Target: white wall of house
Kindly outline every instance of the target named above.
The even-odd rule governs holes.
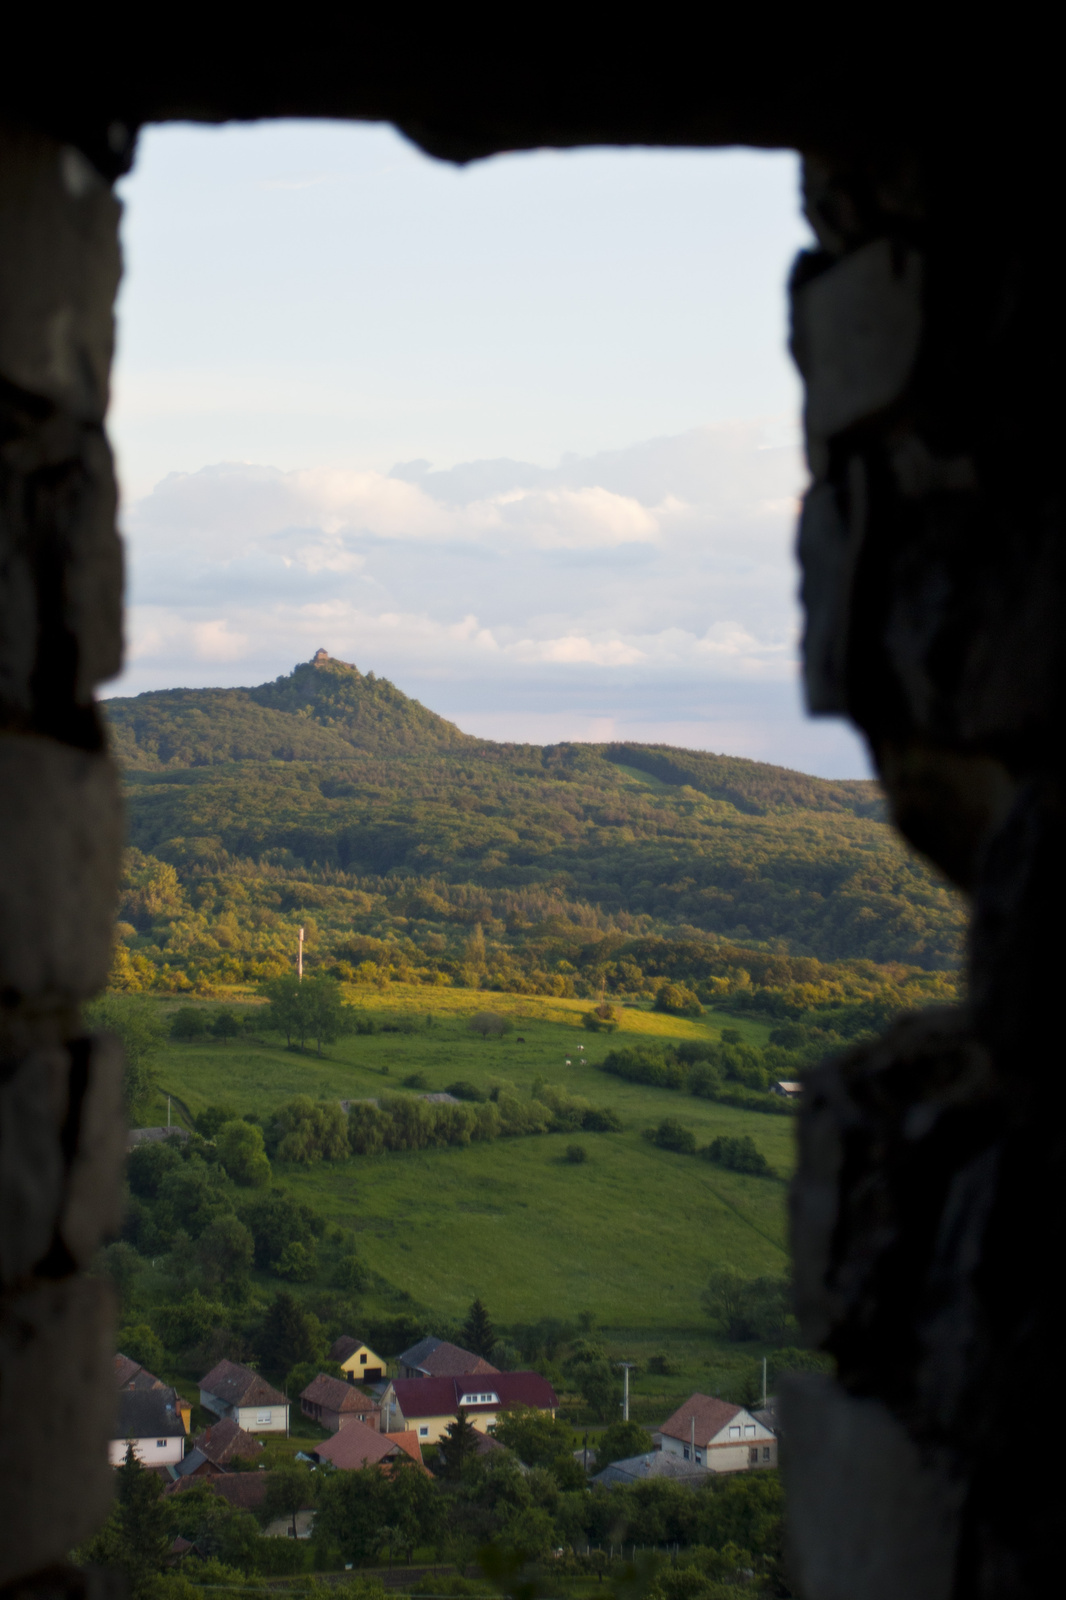
[[[184,1435],[177,1435],[164,1438],[139,1438],[133,1440],[134,1454],[145,1466],[169,1465],[182,1461],[184,1453]],[[119,1466],[125,1461],[128,1440],[111,1440],[109,1444],[109,1461],[112,1466]]]
[[[242,1429],[250,1433],[288,1433],[288,1404],[242,1407],[232,1406],[201,1388],[200,1393],[200,1404],[219,1417],[232,1417]]]
[[[695,1464],[719,1472],[743,1470],[753,1467],[769,1467],[778,1465],[777,1438],[772,1432],[745,1412],[741,1412],[707,1444],[696,1443]],[[661,1434],[661,1447],[663,1452],[685,1460],[691,1459],[690,1441]]]
[[[288,1433],[288,1404],[233,1408],[233,1414],[240,1427],[250,1433]]]

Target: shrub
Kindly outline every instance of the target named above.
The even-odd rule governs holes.
[[[706,1160],[741,1173],[764,1176],[773,1176],[773,1170],[756,1146],[750,1136],[720,1136],[700,1151],[701,1156]]]
[[[202,1008],[190,1006],[183,1006],[177,1010],[172,1019],[170,1029],[170,1038],[183,1042],[191,1042],[204,1037],[208,1030],[207,1018]]]
[[[485,1100],[485,1094],[475,1085],[465,1080],[458,1080],[447,1085],[445,1091],[461,1101],[480,1102]]]
[[[221,1009],[214,1018],[211,1024],[211,1032],[214,1037],[227,1044],[233,1038],[238,1037],[242,1030],[241,1022],[234,1013]]]
[[[349,1152],[349,1132],[340,1103],[333,1101],[313,1102],[309,1096],[297,1096],[277,1109],[268,1131],[270,1148],[275,1159],[305,1164],[342,1159]]]
[[[571,1144],[566,1147],[565,1157],[564,1158],[567,1163],[574,1164],[584,1164],[587,1160],[587,1153],[585,1147],[579,1144]]]
[[[582,1026],[593,1033],[615,1032],[619,1026],[615,1009],[607,1003],[602,1003],[594,1009],[582,1015]]]
[[[251,1188],[264,1188],[270,1186],[272,1169],[265,1153],[262,1130],[256,1125],[240,1120],[225,1122],[218,1130],[215,1141],[220,1162],[229,1177],[237,1184]]]
[[[429,1082],[424,1073],[419,1070],[405,1076],[402,1081],[404,1086],[410,1089],[424,1091],[429,1089]]]
[[[694,991],[679,983],[664,983],[658,990],[655,1001],[655,1010],[669,1014],[686,1017],[696,1017],[702,1015],[702,1007],[698,998]]]
[[[643,1137],[660,1148],[686,1154],[694,1154],[696,1150],[696,1142],[695,1135],[675,1118],[666,1118],[661,1121],[657,1127],[644,1130]]]
[[[482,1012],[472,1016],[468,1024],[469,1028],[483,1038],[494,1037],[501,1037],[513,1031],[514,1024],[511,1020],[493,1012]]]

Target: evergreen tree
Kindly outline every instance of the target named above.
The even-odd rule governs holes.
[[[439,1470],[442,1476],[451,1481],[458,1481],[463,1477],[465,1465],[476,1456],[479,1439],[478,1429],[460,1410],[438,1444],[439,1460]]]
[[[128,1444],[124,1462],[115,1472],[116,1500],[117,1547],[114,1553],[115,1564],[126,1574],[131,1593],[135,1595],[146,1587],[151,1577],[163,1569],[172,1541],[169,1508],[161,1499],[162,1483],[156,1474],[145,1469],[135,1455],[132,1442]]]
[[[490,1356],[496,1342],[496,1336],[488,1312],[478,1296],[472,1303],[462,1330],[462,1338],[464,1347],[475,1354],[486,1359]]]
[[[318,1361],[323,1353],[324,1342],[321,1327],[316,1317],[302,1308],[290,1293],[279,1290],[268,1308],[263,1322],[259,1345],[264,1366],[279,1377],[301,1363]]]

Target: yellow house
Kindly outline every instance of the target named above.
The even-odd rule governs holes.
[[[339,1364],[349,1382],[372,1382],[385,1379],[387,1362],[374,1353],[366,1343],[354,1337],[345,1335],[336,1340],[330,1350],[330,1360]]]
[[[491,1433],[495,1427],[499,1412],[516,1405],[536,1408],[554,1418],[559,1402],[551,1384],[534,1372],[499,1373],[487,1376],[483,1374],[391,1380],[381,1397],[382,1427],[385,1432],[408,1430],[417,1435],[420,1445],[437,1443],[461,1411],[480,1432]]]

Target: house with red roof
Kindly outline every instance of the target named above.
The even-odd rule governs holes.
[[[360,1470],[365,1467],[388,1464],[403,1456],[409,1457],[424,1469],[418,1435],[412,1430],[405,1430],[386,1435],[354,1420],[342,1428],[329,1440],[314,1447],[313,1456],[321,1463],[327,1462],[339,1470]]]
[[[777,1465],[777,1436],[746,1409],[716,1397],[694,1393],[656,1431],[662,1452],[713,1472],[726,1472]]]
[[[300,1400],[303,1414],[334,1434],[346,1425],[356,1421],[377,1431],[382,1410],[377,1402],[370,1400],[353,1384],[341,1379],[320,1373],[301,1391]]]
[[[288,1399],[251,1368],[223,1359],[201,1379],[199,1385],[201,1405],[220,1418],[232,1418],[242,1430],[251,1433],[275,1432],[288,1433]]]
[[[533,1407],[554,1417],[559,1404],[558,1398],[550,1383],[535,1372],[497,1373],[477,1373],[459,1376],[395,1379],[390,1382],[381,1399],[382,1412],[390,1431],[398,1426],[415,1431],[421,1445],[438,1442],[460,1411],[483,1433],[495,1427],[499,1413],[512,1406]]]

